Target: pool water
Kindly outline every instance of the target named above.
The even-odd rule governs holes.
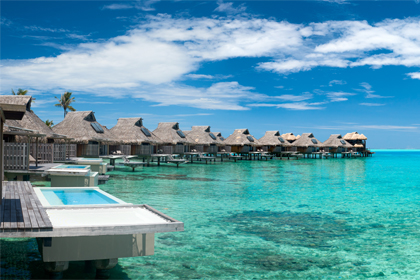
[[[91,167],[88,165],[60,165],[52,168],[57,169],[87,169]]]
[[[49,204],[53,206],[60,205],[84,205],[107,204],[118,204],[118,202],[107,196],[101,193],[96,190],[82,190],[78,189],[64,190],[58,190],[50,189],[52,190],[42,189],[41,191],[44,196],[47,200]]]
[[[110,179],[101,189],[129,203],[141,204],[146,203],[172,217],[185,223],[185,232],[155,234],[155,256],[119,259],[119,265],[111,271],[111,279],[418,279],[420,262],[420,151],[379,151],[371,158],[341,159],[308,159],[285,161],[240,161],[236,163],[188,164],[177,168],[171,165],[147,167],[132,172],[122,168],[109,173]],[[18,241],[2,239],[2,278],[46,278],[34,239],[22,239]],[[64,278],[81,279],[94,278],[94,272],[86,272],[82,262],[75,262],[64,274]]]

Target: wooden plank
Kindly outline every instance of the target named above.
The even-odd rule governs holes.
[[[10,197],[11,212],[10,221],[10,228],[12,229],[16,229],[18,228],[17,223],[17,213],[15,197],[15,193],[13,192],[11,192]]]
[[[5,197],[5,190],[6,184],[3,183],[2,193],[1,196],[2,202],[1,206],[0,219],[0,229],[3,230],[4,226],[4,220],[5,206],[5,202],[3,198]]]
[[[30,216],[31,227],[31,231],[37,231],[39,227],[38,228],[38,224],[33,210],[28,210],[29,218]]]
[[[31,229],[31,224],[29,215],[28,210],[24,196],[26,195],[23,193],[22,193],[18,196],[20,196],[21,205],[22,209],[22,213],[24,221],[24,228],[27,229]]]
[[[16,211],[17,227],[19,230],[23,230],[25,229],[25,225],[24,220],[22,207],[21,203],[20,194],[16,193],[15,194],[15,203]]]
[[[40,214],[38,207],[37,208],[35,200],[32,196],[30,199],[33,209],[38,226],[38,228],[45,228],[46,226]]]
[[[36,197],[35,202],[36,204],[39,212],[41,216],[46,228],[52,228],[52,224],[47,213],[39,200]]]
[[[11,218],[11,204],[10,197],[11,199],[11,194],[10,192],[6,192],[5,196],[4,207],[4,211],[3,213],[4,217],[3,224],[4,224],[3,228],[6,230],[11,228],[10,220]]]

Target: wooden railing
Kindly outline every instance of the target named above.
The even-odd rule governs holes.
[[[54,146],[54,144],[38,144],[38,151],[36,151],[36,143],[31,143],[30,152],[31,156],[35,159],[37,159],[37,154],[38,156],[38,160],[43,163],[52,163],[54,158],[53,152]]]
[[[67,149],[66,154],[67,152],[67,157],[76,157],[77,155],[77,144],[67,144]]]
[[[136,146],[135,147],[135,154],[138,155],[149,155],[153,153],[154,147],[155,146],[149,145],[138,145]]]
[[[204,146],[202,145],[193,145],[195,146],[191,146],[191,150],[195,150],[194,149],[198,152],[204,152]]]
[[[126,155],[131,155],[131,145],[120,145],[120,149],[123,154]]]
[[[183,154],[184,152],[184,145],[181,145],[177,144],[176,146],[175,144],[174,152],[172,153],[179,154]]]
[[[83,151],[82,156],[89,156],[98,157],[99,155],[99,153],[98,144],[86,144],[88,145],[83,145]]]
[[[173,147],[171,146],[162,146],[158,148],[162,150],[163,150],[163,154],[172,154],[173,152]]]
[[[29,164],[28,161],[29,159],[28,144],[24,143],[4,143],[4,170],[24,170],[28,169]]]
[[[54,162],[58,161],[62,161],[66,160],[66,144],[62,144],[54,143]]]
[[[207,153],[209,153],[214,154],[218,152],[218,147],[214,145],[214,146],[212,145],[208,147]]]

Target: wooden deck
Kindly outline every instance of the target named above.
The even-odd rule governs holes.
[[[48,231],[52,231],[52,224],[46,212],[37,197],[30,182],[16,181],[11,181],[9,182],[3,182],[2,199],[0,214],[0,232],[27,232]]]

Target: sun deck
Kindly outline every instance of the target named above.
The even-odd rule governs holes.
[[[44,205],[38,197],[30,182],[3,182],[3,201],[1,210],[0,237],[11,237],[15,238],[24,237],[56,237],[89,236],[148,233],[179,231],[183,231],[184,224],[162,213],[147,205],[136,205],[123,203],[104,205],[48,205]]]
[[[13,236],[15,233],[20,232],[23,234],[28,234],[31,232],[52,232],[52,224],[44,208],[34,191],[30,182],[23,182],[13,181],[11,182],[3,182],[2,199],[0,218],[0,236],[3,236],[4,234]]]

